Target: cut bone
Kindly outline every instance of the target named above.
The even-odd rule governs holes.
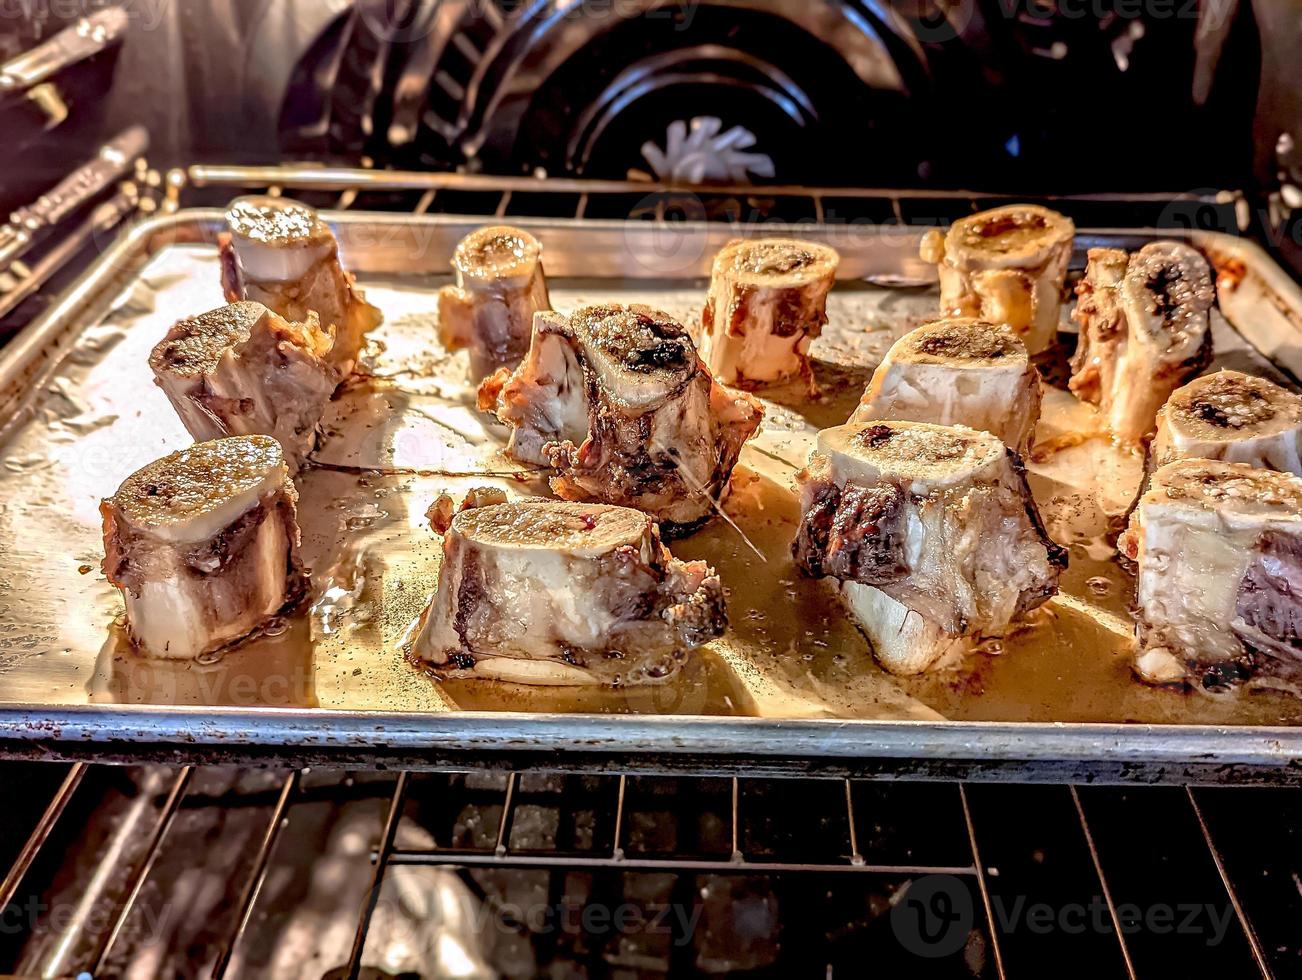
[[[948,633],[920,614],[892,598],[878,588],[851,581],[839,582],[840,596],[851,618],[869,638],[876,660],[887,671],[898,676],[909,676],[956,666],[980,644],[980,638],[972,635],[957,635]]]
[[[275,437],[283,446],[291,474],[295,473],[314,446],[317,425],[337,382],[329,361],[331,338],[320,329],[314,313],[306,324],[289,323],[257,302],[243,301],[176,323],[152,352],[149,360],[157,383],[166,394],[196,442],[234,435],[266,434]]]
[[[306,583],[298,561],[297,495],[287,473],[280,445],[269,436],[257,435],[203,442],[149,464],[128,478],[114,495],[102,502],[105,544],[104,574],[124,595],[128,631],[138,648],[152,657],[190,660],[232,644],[265,626],[302,597]]]
[[[1008,324],[1023,340],[1032,355],[1051,347],[1058,329],[1063,284],[1072,249],[1075,227],[1068,217],[1035,205],[1010,205],[975,214],[954,223],[943,237],[936,230],[923,239],[922,258],[938,265],[942,311],[949,316],[977,317],[991,322]]]
[[[316,313],[324,330],[333,333],[334,343],[329,357],[341,379],[353,370],[368,333],[383,321],[380,311],[366,302],[352,275],[341,267],[335,237],[313,208],[287,198],[252,196],[236,199],[226,213],[226,230],[220,237],[222,284],[227,301],[251,300],[259,302],[289,321],[307,322],[310,313]]]
[[[1131,255],[1116,249],[1090,249],[1085,276],[1077,287],[1078,301],[1073,316],[1080,325],[1080,339],[1072,362],[1071,391],[1097,406],[1113,436],[1123,443],[1137,443],[1153,433],[1158,410],[1176,388],[1208,365],[1212,354],[1209,312],[1215,298],[1208,264],[1196,250],[1178,242],[1153,242]]]
[[[1039,377],[1021,340],[1008,327],[970,318],[953,318],[931,321],[906,334],[892,346],[875,372],[862,400],[850,421],[903,420],[965,426],[992,433],[1023,456],[1029,451],[1040,412],[1041,392]]]
[[[1262,378],[1227,370],[1198,378],[1175,391],[1158,414],[1157,433],[1150,449],[1153,469],[1179,459],[1192,458],[1223,460],[1302,475],[1302,397]]]
[[[1054,595],[1067,554],[1046,536],[1017,456],[993,435],[962,427],[898,421],[875,422],[824,429],[806,470],[799,474],[802,520],[792,551],[805,574],[836,578],[844,587],[850,608],[887,671],[912,674],[936,665],[980,639],[1002,635],[1016,619]]]
[[[774,383],[798,376],[812,380],[808,349],[827,321],[826,302],[840,260],[837,252],[826,246],[789,239],[764,239],[752,241],[736,240],[723,247],[714,260],[710,289],[704,312],[700,355],[720,382],[745,387]]]
[[[1123,553],[1137,562],[1136,622],[1139,647],[1135,667],[1140,677],[1152,683],[1189,682],[1216,690],[1244,680],[1302,693],[1302,478],[1241,464],[1189,458],[1158,468],[1118,544]]]
[[[445,536],[439,582],[413,650],[445,676],[486,678],[549,685],[654,683],[676,671],[687,652],[722,634],[726,625],[720,580],[704,562],[678,562],[663,545],[649,516],[624,507],[531,500],[466,509],[455,515]]]
[[[528,232],[507,226],[481,228],[460,241],[452,258],[457,282],[439,291],[439,338],[448,350],[470,349],[470,376],[476,384],[500,367],[515,368],[528,350],[534,313],[551,309],[541,258],[542,245]]]
[[[555,467],[552,490],[567,500],[590,500],[635,507],[670,525],[690,525],[708,517],[725,492],[743,443],[755,432],[763,413],[755,399],[720,387],[704,367],[683,327],[665,314],[643,306],[582,308],[569,318],[551,313],[536,314],[529,353],[514,373],[501,369],[480,387],[480,405],[513,429],[507,453],[519,461]]]

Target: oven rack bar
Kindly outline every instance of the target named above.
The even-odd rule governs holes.
[[[784,184],[678,184],[654,181],[606,180],[589,178],[509,176],[440,171],[418,171],[321,166],[309,163],[257,166],[194,164],[181,171],[193,186],[273,187],[358,193],[368,191],[429,190],[479,191],[508,194],[516,192],[570,194],[672,194],[870,198],[890,200],[928,199],[973,200],[1021,200],[1025,197],[1005,192],[939,188],[922,190],[868,187],[814,187]],[[1175,192],[1165,191],[1062,194],[1036,194],[1037,199],[1060,201],[1092,201],[1167,202],[1180,199],[1222,204],[1231,192],[1213,191]]]
[[[288,809],[298,790],[301,774],[299,770],[292,770],[284,780],[282,788],[264,833],[252,868],[241,891],[238,901],[239,912],[236,926],[221,949],[211,975],[213,980],[219,980],[226,975],[237,943],[248,927],[254,907],[266,878],[271,854],[288,822],[287,815]]]
[[[392,210],[396,207],[420,215],[448,202],[444,212],[509,218],[514,215],[584,218],[593,216],[594,203],[601,202],[603,217],[632,217],[660,221],[684,218],[741,222],[772,218],[822,224],[838,220],[884,224],[943,224],[973,211],[1016,201],[1047,204],[1095,226],[1155,226],[1164,215],[1176,227],[1246,230],[1249,208],[1242,190],[1151,191],[1061,194],[1049,193],[1016,194],[1000,191],[943,188],[817,187],[798,185],[670,184],[665,182],[331,167],[308,163],[267,166],[196,164],[172,170],[166,175],[164,209],[180,208],[186,189],[301,194],[338,194],[329,206],[337,210],[352,208],[362,198],[367,209]],[[384,196],[420,193],[415,201],[390,202]],[[564,210],[557,202],[571,197],[574,203]]]

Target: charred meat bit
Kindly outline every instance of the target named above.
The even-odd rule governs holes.
[[[581,309],[568,318],[552,313],[537,316],[529,353],[513,373],[500,372],[481,386],[480,397],[512,431],[506,453],[519,461],[553,468],[552,490],[564,499],[632,506],[652,514],[668,528],[691,525],[709,517],[725,493],[742,445],[757,429],[763,411],[753,398],[721,388],[700,362],[684,329],[665,314],[645,307],[604,306]]]

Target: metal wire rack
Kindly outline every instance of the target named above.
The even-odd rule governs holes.
[[[244,773],[208,767],[122,769],[73,765],[34,824],[4,884],[4,907],[42,909],[21,934],[5,929],[1,966],[23,975],[128,975],[150,964],[159,976],[356,976],[383,967],[433,975],[446,936],[477,952],[493,975],[603,975],[688,976],[734,971],[757,976],[859,976],[865,958],[938,976],[1042,976],[1067,956],[1091,977],[1168,975],[1289,976],[1298,970],[1297,884],[1281,878],[1300,790],[1142,789],[689,777],[561,776],[533,772],[357,774],[311,771]],[[318,901],[300,881],[338,858],[318,830],[334,821],[355,837],[347,872],[331,879],[340,899],[318,923],[319,960],[289,974],[278,968],[275,953],[298,925],[288,900]],[[79,865],[77,813],[89,806],[111,823],[105,860],[120,859],[106,875],[102,861]],[[411,905],[410,893],[438,889],[477,914],[458,923],[433,903]],[[224,858],[201,889],[190,880],[205,848]],[[171,909],[170,931],[149,931]],[[514,945],[532,950],[522,969]]]
[[[178,207],[184,193],[188,201],[224,203],[232,188],[291,193],[337,209],[409,210],[413,213],[457,213],[505,218],[515,216],[590,218],[703,219],[739,222],[773,220],[816,223],[869,222],[876,224],[947,223],[970,212],[1014,200],[1049,204],[1084,224],[1099,228],[1173,226],[1244,231],[1248,215],[1242,192],[1226,190],[1026,196],[958,189],[816,188],[794,185],[688,186],[645,181],[623,181],[384,170],[313,166],[233,166],[196,164],[167,174],[163,207]]]

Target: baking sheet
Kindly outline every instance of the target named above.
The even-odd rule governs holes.
[[[209,738],[246,732],[243,710],[289,708],[384,721],[439,713],[529,712],[564,741],[567,715],[717,716],[810,721],[909,721],[943,732],[946,721],[1292,726],[1302,721],[1302,703],[1272,692],[1217,697],[1141,686],[1129,674],[1129,579],[1113,560],[1109,537],[1139,478],[1140,462],[1095,439],[1075,447],[1059,436],[1088,425],[1091,410],[1050,389],[1031,481],[1051,533],[1072,552],[1062,591],[1022,631],[954,671],[903,680],[882,673],[825,585],[798,576],[787,552],[798,515],[790,483],[818,428],[844,421],[882,353],[898,335],[935,313],[936,292],[917,282],[925,272],[900,239],[832,240],[848,259],[829,303],[830,326],[813,348],[823,394],[812,401],[798,385],[769,394],[763,433],[745,451],[722,519],[672,546],[675,555],[711,561],[727,586],[731,629],[666,685],[617,689],[535,688],[478,681],[438,682],[403,658],[402,641],[435,585],[440,547],[423,514],[437,494],[496,484],[515,494],[546,494],[545,483],[500,456],[504,432],[478,412],[464,383],[464,355],[447,355],[434,340],[433,311],[452,245],[470,224],[402,216],[350,215],[339,226],[347,259],[386,318],[370,357],[373,379],[346,392],[333,405],[315,467],[301,481],[300,517],[315,599],[309,613],[209,664],[151,661],[123,643],[118,595],[102,577],[98,502],[139,466],[191,442],[146,367],[147,352],[175,320],[222,304],[215,251],[212,213],[169,218],[168,236],[139,234],[138,269],[126,247],[117,256],[116,288],[68,315],[60,335],[46,322],[45,348],[69,350],[16,411],[0,451],[0,709],[29,727],[67,707],[127,705],[111,716],[146,719],[165,706],[202,720]],[[702,274],[724,229],[710,229],[649,254],[639,243],[645,227],[622,232],[607,223],[550,222],[533,228],[545,243],[554,305],[562,311],[595,301],[650,302],[689,323],[697,319],[706,289]],[[1216,318],[1217,364],[1280,377],[1221,317]],[[1112,239],[1081,235],[1077,246]]]

